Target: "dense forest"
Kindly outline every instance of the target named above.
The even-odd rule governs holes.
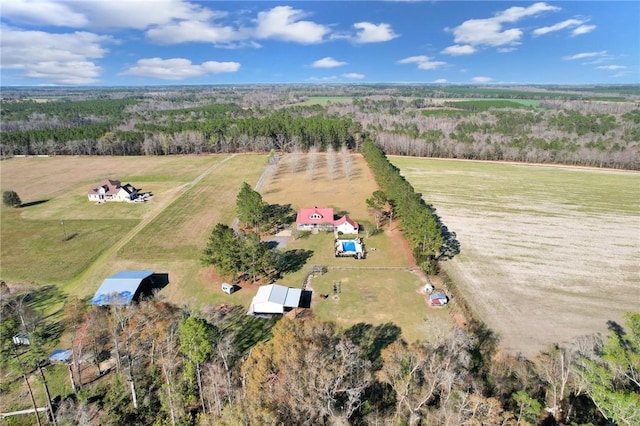
[[[152,298],[129,306],[90,307],[81,299],[66,300],[63,324],[53,323],[31,303],[53,289],[45,287],[30,292],[8,293],[4,287],[0,328],[2,382],[0,390],[4,395],[27,382],[30,396],[60,382],[68,383],[73,391],[62,399],[54,399],[50,409],[55,411],[55,424],[240,425],[312,424],[503,425],[551,424],[634,425],[640,423],[640,314],[629,314],[624,325],[612,324],[608,336],[586,336],[563,346],[553,345],[531,360],[499,352],[494,335],[478,324],[433,334],[433,339],[410,343],[403,340],[399,327],[389,323],[376,326],[362,323],[344,329],[308,315],[267,320],[246,316],[243,306],[205,306],[197,313]],[[71,334],[74,363],[43,364],[44,342],[58,334],[64,326]],[[32,345],[15,347],[10,339],[21,326],[27,331]],[[34,415],[7,418],[7,424],[35,424]],[[41,413],[37,422],[46,423],[46,413]]]
[[[548,163],[632,169],[640,169],[640,110],[636,88],[605,87],[600,89],[550,88],[509,89],[474,87],[389,86],[306,86],[165,88],[161,91],[146,89],[65,92],[45,91],[45,96],[13,90],[2,97],[2,139],[0,150],[1,155],[155,155],[253,151],[258,152],[338,148],[345,144],[350,150],[359,151],[364,138],[373,140],[388,154],[451,158]]]

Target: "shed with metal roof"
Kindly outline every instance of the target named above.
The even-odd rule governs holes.
[[[291,288],[276,284],[261,286],[252,301],[249,311],[250,314],[281,314],[288,310],[299,306],[302,290],[298,288]]]
[[[121,271],[104,280],[96,293],[89,303],[93,305],[98,305],[102,306],[109,305],[129,305],[139,293],[142,285],[146,281],[154,274],[154,271]]]

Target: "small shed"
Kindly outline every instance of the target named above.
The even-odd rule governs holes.
[[[109,305],[129,305],[140,293],[144,283],[151,283],[151,277],[155,271],[121,271],[105,279],[89,303],[93,305],[98,305],[102,306]]]
[[[224,293],[231,294],[235,292],[235,289],[236,291],[235,285],[227,283],[222,283],[221,288]]]
[[[29,337],[27,333],[17,333],[19,334],[14,335],[12,339],[14,344],[17,345],[30,345],[30,341]]]
[[[431,306],[445,306],[448,302],[448,298],[445,294],[441,293],[434,293],[429,296],[429,302]]]
[[[299,306],[302,293],[302,289],[295,288],[291,288],[276,284],[271,284],[260,287],[250,306],[249,314],[281,314],[291,309]]]

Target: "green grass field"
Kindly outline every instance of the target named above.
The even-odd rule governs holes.
[[[630,172],[608,172],[591,169],[536,166],[490,162],[456,161],[419,159],[404,157],[393,157],[392,161],[412,183],[418,192],[422,192],[428,201],[437,206],[447,206],[473,209],[482,205],[482,209],[494,212],[514,212],[525,208],[538,214],[547,214],[545,207],[548,203],[556,203],[565,206],[569,209],[587,214],[628,213],[637,213],[640,209],[639,186],[639,174]],[[527,204],[522,204],[520,200],[527,200]]]

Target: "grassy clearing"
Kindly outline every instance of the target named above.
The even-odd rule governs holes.
[[[413,184],[419,192],[424,193],[435,206],[446,206],[473,209],[480,204],[484,211],[512,213],[524,209],[542,214],[551,213],[546,206],[559,204],[565,206],[567,210],[593,214],[624,213],[631,213],[640,211],[640,200],[637,187],[639,177],[638,173],[619,171],[603,171],[579,168],[551,167],[485,162],[433,160],[395,157],[391,160]],[[523,205],[522,200],[530,201]]]
[[[296,105],[305,105],[303,106],[318,105],[325,106],[332,103],[350,103],[353,101],[353,97],[344,96],[311,96],[306,100]]]
[[[431,205],[460,243],[462,252],[444,267],[480,317],[501,336],[504,348],[530,356],[551,343],[565,342],[580,335],[606,331],[607,320],[622,321],[624,312],[637,310],[640,269],[640,248],[637,237],[640,226],[640,174],[635,172],[498,163],[392,157],[392,161]]]
[[[402,337],[408,341],[424,340],[429,333],[429,329],[441,324],[450,324],[447,311],[428,307],[424,294],[420,292],[423,284],[419,277],[408,271],[394,270],[360,270],[356,271],[332,270],[321,276],[314,278],[311,283],[314,293],[312,309],[319,319],[335,321],[345,328],[361,322],[378,325],[390,322],[402,327]],[[334,298],[333,285],[339,282],[340,292]],[[319,297],[320,294],[329,294],[329,298],[325,299]]]

